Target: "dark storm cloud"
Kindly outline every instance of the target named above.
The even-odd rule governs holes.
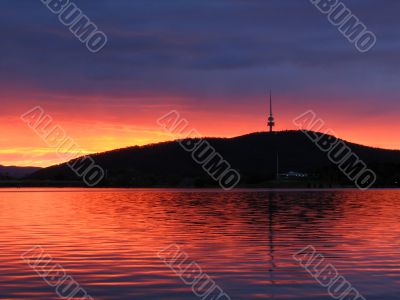
[[[377,94],[398,92],[397,86],[399,61],[399,23],[400,3],[395,0],[374,1],[370,0],[344,1],[378,38],[378,43],[372,51],[361,55],[308,0],[157,0],[103,0],[74,2],[109,36],[109,43],[101,53],[92,54],[77,40],[39,0],[3,0],[0,15],[0,33],[2,40],[0,51],[0,79],[3,86],[11,82],[24,86],[38,88],[57,94],[72,94],[105,95],[109,97],[149,94],[178,94],[195,99],[219,98],[240,101],[240,97],[258,95],[268,87],[274,87],[287,92],[302,90],[315,90],[319,93],[340,90],[349,95]]]

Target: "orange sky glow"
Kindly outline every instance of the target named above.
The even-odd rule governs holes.
[[[37,101],[53,119],[53,124],[58,125],[64,129],[68,137],[72,138],[86,154],[101,152],[126,147],[172,140],[177,137],[172,136],[157,125],[156,120],[173,109],[179,111],[182,118],[186,118],[189,122],[189,126],[199,131],[202,136],[217,137],[232,137],[258,131],[266,131],[267,113],[267,99],[252,99],[257,106],[250,106],[235,104],[225,107],[219,103],[211,107],[202,106],[196,107],[186,105],[178,98],[172,98],[164,102],[173,104],[145,105],[117,104],[97,104],[92,98],[88,98],[78,107],[65,103],[57,105],[45,102]],[[387,113],[383,115],[366,113],[363,115],[348,107],[339,111],[336,105],[327,105],[315,104],[311,101],[302,105],[292,105],[289,98],[276,96],[274,110],[276,121],[276,130],[292,130],[297,129],[292,122],[294,118],[312,107],[318,117],[326,121],[326,128],[332,128],[337,136],[346,140],[365,145],[389,149],[400,149],[399,135],[400,125],[396,125],[397,116]],[[55,149],[46,145],[42,139],[20,119],[20,115],[35,106],[35,101],[30,101],[22,105],[8,106],[5,111],[0,117],[0,129],[2,133],[0,140],[0,165],[35,166],[44,167],[65,162],[66,158],[58,156]]]

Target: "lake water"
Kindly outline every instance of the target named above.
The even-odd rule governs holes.
[[[156,189],[130,190],[117,189],[103,190],[69,189],[0,189],[0,299],[58,299],[55,289],[47,285],[20,256],[35,245],[40,246],[95,299],[198,299],[191,290],[157,255],[159,251],[172,244],[177,244],[188,256],[189,262],[194,261],[233,299],[294,299],[315,300],[332,299],[325,288],[320,286],[291,256],[310,244],[321,254],[368,300],[385,300],[400,299],[400,190],[374,190],[363,192],[354,190],[332,191],[239,191],[231,192],[187,190],[160,190]]]

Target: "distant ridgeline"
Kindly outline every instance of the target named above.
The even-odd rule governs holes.
[[[24,167],[8,166],[4,166],[0,165],[0,180],[4,180],[19,179],[27,176],[41,169],[42,168],[36,167]]]
[[[330,187],[349,186],[353,185],[339,169],[329,161],[325,153],[321,151],[300,131],[284,131],[269,133],[255,133],[233,138],[207,138],[208,142],[240,173],[241,177],[240,187]],[[96,163],[106,170],[107,175],[99,186],[144,187],[211,187],[219,185],[197,163],[193,161],[191,155],[183,150],[177,142],[172,141],[144,146],[131,147],[92,155]],[[346,143],[377,175],[377,180],[375,186],[388,187],[400,186],[400,151],[378,149],[350,143]],[[26,178],[26,182],[33,181],[48,181],[55,185],[65,185],[65,182],[79,182],[79,180],[66,164],[62,164],[39,170]]]

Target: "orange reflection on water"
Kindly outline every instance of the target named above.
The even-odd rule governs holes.
[[[251,191],[221,192],[214,190],[205,191],[187,190],[149,190],[25,189],[13,190],[1,189],[0,194],[0,277],[1,295],[7,299],[57,299],[54,292],[19,256],[35,245],[40,245],[96,299],[196,299],[191,290],[157,256],[158,251],[176,242],[189,257],[185,264],[195,261],[233,299],[327,299],[327,293],[292,258],[292,254],[311,244],[369,299],[396,299],[400,273],[398,252],[400,231],[398,224],[400,203],[398,191],[289,191],[285,192]]]

